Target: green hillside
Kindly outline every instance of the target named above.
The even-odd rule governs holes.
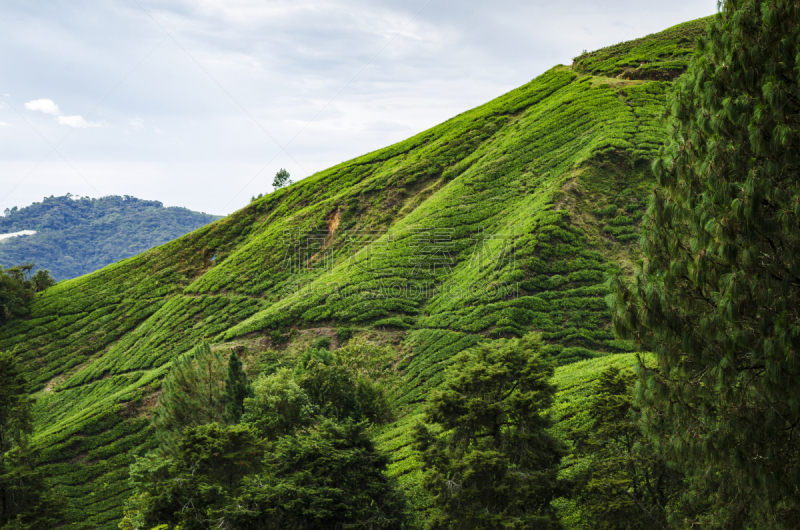
[[[349,332],[395,347],[402,381],[394,399],[401,417],[378,435],[379,446],[392,457],[391,469],[418,508],[427,502],[418,486],[419,462],[410,447],[410,428],[426,395],[441,382],[444,368],[454,354],[481,341],[539,331],[560,366],[556,378],[562,386],[555,416],[569,422],[594,378],[607,363],[632,364],[631,345],[614,338],[605,299],[604,273],[614,266],[627,270],[636,257],[639,222],[653,182],[649,164],[667,134],[660,118],[670,78],[686,67],[693,37],[703,30],[706,20],[694,21],[652,36],[577,57],[573,66],[557,66],[519,88],[407,140],[341,164],[261,198],[240,211],[168,243],[79,278],[58,283],[37,297],[30,318],[0,328],[0,350],[10,350],[23,359],[36,391],[36,441],[42,449],[42,462],[53,488],[68,501],[68,522],[115,529],[130,491],[126,478],[132,456],[154,446],[149,424],[160,382],[174,359],[204,338],[220,350],[245,345],[251,372],[266,358],[289,358],[323,336],[336,348]]]
[[[0,264],[6,267],[33,262],[40,269],[49,269],[56,280],[70,279],[92,272],[112,263],[135,255],[179,237],[221,217],[177,207],[165,207],[158,201],[141,200],[134,197],[106,196],[101,199],[67,196],[47,197],[26,207],[6,209],[4,217],[0,217],[0,235],[30,230],[37,234],[0,240]]]

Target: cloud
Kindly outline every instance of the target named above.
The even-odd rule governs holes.
[[[9,125],[8,123],[4,121],[0,121],[0,127],[10,126]]]
[[[60,115],[60,111],[58,107],[52,100],[48,99],[37,99],[25,103],[25,108],[31,110],[35,110],[39,111],[56,116]]]
[[[74,127],[97,127],[101,125],[95,122],[91,122],[85,121],[83,117],[79,115],[66,116],[60,115],[62,116],[58,116],[58,123],[64,125],[68,125]]]
[[[25,108],[38,111],[56,116],[59,124],[74,127],[98,127],[102,124],[95,122],[91,122],[85,121],[83,117],[79,115],[62,115],[58,106],[51,99],[37,99],[25,103]],[[1,125],[6,125],[3,122]]]

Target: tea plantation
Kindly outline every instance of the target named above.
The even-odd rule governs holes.
[[[410,429],[427,394],[442,381],[443,369],[455,354],[482,341],[540,331],[557,368],[556,432],[581,419],[581,405],[597,375],[608,365],[632,366],[632,346],[613,337],[603,275],[613,267],[628,271],[637,257],[640,220],[653,182],[649,164],[667,134],[661,116],[669,81],[686,68],[694,37],[703,31],[705,19],[674,27],[662,33],[579,56],[572,66],[556,66],[523,86],[407,140],[341,164],[256,200],[244,209],[171,242],[79,278],[60,282],[37,297],[30,317],[0,327],[0,350],[9,350],[23,360],[35,390],[36,443],[51,486],[65,502],[67,528],[116,528],[131,488],[126,479],[130,462],[155,444],[150,422],[162,379],[176,357],[206,339],[217,351],[245,345],[247,369],[254,373],[265,356],[279,359],[323,336],[339,346],[350,334],[395,347],[400,381],[393,397],[399,419],[377,434],[378,445],[393,459],[390,468],[419,510],[428,502],[419,486],[419,459],[410,446]]]

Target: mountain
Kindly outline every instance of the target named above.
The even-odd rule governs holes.
[[[419,460],[410,447],[410,431],[424,399],[443,379],[443,370],[454,354],[479,342],[540,331],[558,368],[559,400],[553,410],[559,433],[579,417],[593,378],[608,364],[632,364],[632,345],[613,337],[603,274],[614,267],[629,271],[638,254],[639,225],[653,181],[649,163],[667,135],[661,116],[670,80],[686,68],[695,39],[708,21],[699,19],[648,37],[579,56],[571,66],[557,66],[519,88],[407,140],[338,165],[257,200],[237,212],[168,243],[76,279],[64,281],[37,296],[30,319],[14,321],[0,330],[0,350],[12,350],[26,364],[35,392],[36,442],[52,488],[67,502],[67,522],[82,522],[91,527],[115,528],[131,490],[125,478],[132,459],[155,445],[149,424],[162,378],[175,358],[204,339],[220,350],[244,346],[246,365],[253,371],[265,360],[286,359],[324,337],[334,348],[352,334],[395,347],[403,381],[393,400],[401,416],[377,436],[378,445],[392,457],[391,469],[416,507],[426,505],[419,486]]]
[[[192,211],[178,207],[164,207],[160,201],[141,200],[130,196],[108,196],[97,199],[85,197],[68,196],[48,197],[27,207],[6,209],[5,216],[0,217],[0,235],[32,230],[36,234],[0,239],[0,264],[6,267],[32,262],[40,269],[48,269],[56,280],[70,279],[87,274],[122,259],[130,257],[172,240],[220,218],[221,217]]]

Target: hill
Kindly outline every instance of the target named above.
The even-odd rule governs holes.
[[[519,88],[407,140],[341,164],[257,200],[244,209],[171,242],[82,277],[60,283],[37,297],[31,317],[0,328],[0,350],[12,350],[26,363],[36,394],[36,440],[52,487],[68,502],[67,521],[114,529],[130,491],[126,478],[131,457],[154,446],[149,422],[161,380],[175,358],[204,339],[222,352],[241,345],[250,372],[266,362],[290,362],[306,347],[325,337],[335,348],[353,335],[395,347],[402,381],[393,399],[401,417],[377,436],[379,446],[392,456],[391,469],[417,507],[427,503],[418,487],[419,460],[410,447],[410,428],[426,395],[441,382],[443,369],[454,354],[481,341],[541,331],[550,355],[562,366],[556,374],[562,390],[554,415],[565,423],[573,419],[593,377],[608,363],[632,363],[631,345],[614,338],[605,301],[604,273],[612,267],[627,269],[637,254],[638,227],[653,180],[649,163],[667,135],[660,118],[670,78],[686,67],[694,36],[702,32],[707,21],[699,20],[635,41],[580,56],[572,66],[557,66]]]
[[[32,230],[35,234],[0,240],[0,264],[6,267],[32,262],[40,269],[49,269],[56,280],[70,279],[89,273],[125,258],[130,257],[172,240],[221,217],[192,211],[178,207],[164,207],[160,201],[141,200],[134,197],[107,196],[99,199],[67,196],[49,197],[23,208],[6,209],[5,216],[0,217],[0,235]]]

